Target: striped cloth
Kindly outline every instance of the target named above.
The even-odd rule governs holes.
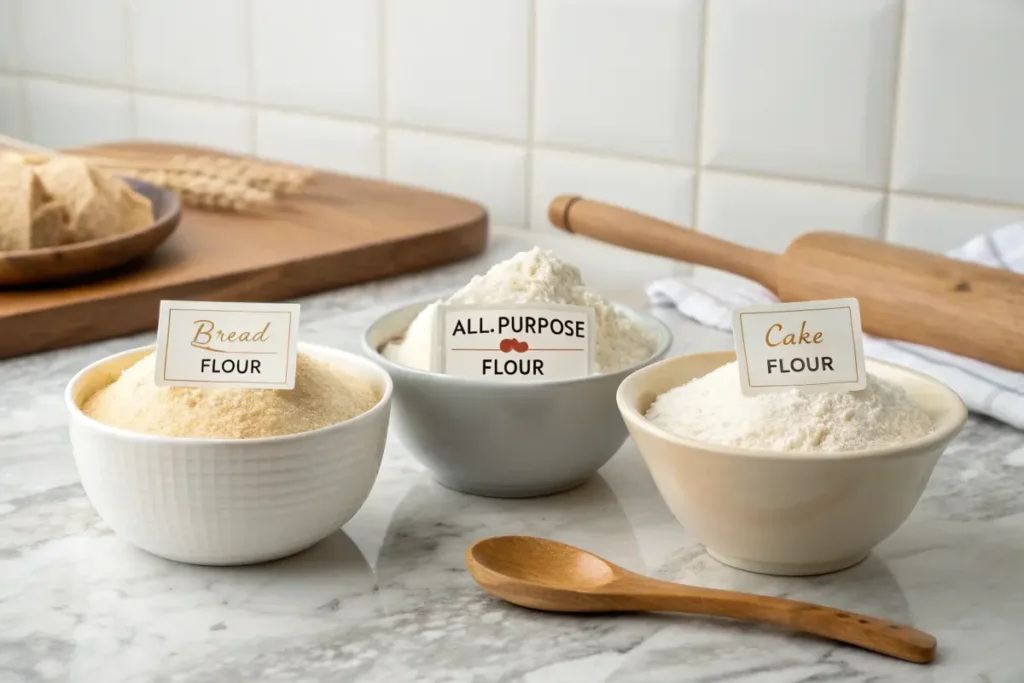
[[[864,334],[865,356],[906,366],[936,378],[957,392],[971,411],[987,415],[1024,431],[1024,373],[1019,373],[929,347],[893,340],[874,337]],[[711,269],[697,269],[690,275],[655,281],[648,286],[647,293],[654,305],[675,307],[682,314],[710,327],[731,331],[731,310],[737,307],[772,303],[778,300],[770,291],[749,280]],[[977,237],[949,254],[953,258],[975,262],[1024,274],[1024,223],[1017,223]]]

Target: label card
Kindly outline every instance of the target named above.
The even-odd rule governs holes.
[[[161,300],[157,338],[155,383],[160,386],[174,386],[289,390],[294,389],[300,305],[294,304],[245,303]]]
[[[795,387],[808,392],[861,390],[867,385],[861,323],[858,301],[854,298],[832,300],[786,303],[739,308],[733,311],[733,332],[743,394],[748,396]]]
[[[451,375],[515,382],[571,379],[590,375],[594,364],[596,323],[594,310],[590,307],[550,304],[526,304],[520,305],[438,305],[437,335],[434,342],[433,371]]]

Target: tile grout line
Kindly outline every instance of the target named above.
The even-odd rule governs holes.
[[[255,47],[255,19],[254,0],[246,0],[243,6],[247,28],[245,42],[247,70],[247,93],[249,102],[247,104],[250,129],[249,136],[250,154],[258,157],[258,114],[259,108],[256,102],[256,70]]]
[[[889,189],[883,185],[875,186],[840,181],[824,178],[814,178],[809,176],[789,175],[779,172],[760,170],[749,170],[733,166],[716,164],[701,166],[702,170],[714,173],[725,173],[733,175],[801,184],[811,184],[821,187],[861,192],[878,193],[886,193]]]
[[[709,172],[744,178],[813,186],[820,189],[834,189],[883,195],[892,194],[903,197],[926,200],[941,201],[981,208],[1019,210],[1024,211],[1024,203],[1018,204],[991,199],[933,193],[919,190],[893,190],[889,188],[854,185],[831,180],[789,176],[762,171],[756,171],[724,166],[706,166],[699,169],[701,173]],[[593,154],[598,158],[614,159],[619,157]],[[683,165],[678,167],[688,170],[698,170],[689,166]]]
[[[17,68],[9,73],[14,77],[19,98],[18,113],[21,133],[26,141],[38,144],[33,136],[30,123],[28,95],[28,79],[25,75],[24,33],[20,30],[21,22],[21,7],[19,2],[13,2],[12,17],[17,28],[15,42]]]
[[[692,188],[693,198],[691,209],[690,227],[699,231],[701,227],[699,221],[701,202],[701,191],[704,173],[704,123],[706,104],[706,93],[708,50],[708,42],[710,19],[710,0],[704,0],[701,9],[701,20],[700,53],[698,60],[698,77],[697,100],[696,106],[697,116],[695,128],[695,171]]]
[[[695,186],[706,171],[719,172],[742,177],[806,184],[819,187],[878,193],[887,198],[893,195],[904,197],[949,202],[973,207],[1024,211],[1024,205],[992,199],[942,194],[916,190],[895,190],[890,187],[876,187],[852,184],[811,177],[797,177],[761,171],[752,171],[724,166],[695,166],[659,159],[552,144],[537,145],[528,140],[525,146],[531,154],[538,149],[574,154],[612,161],[627,161],[666,168],[695,171]],[[40,80],[75,86],[126,92],[133,97],[137,94],[150,94],[185,101],[246,107],[253,111],[268,111],[297,114],[357,125],[381,126],[381,117],[370,119],[293,107],[271,105],[256,107],[254,103],[200,95],[191,95],[174,92],[128,86],[30,71],[22,67],[15,69],[7,69],[0,72],[17,79],[21,96],[20,113],[23,127],[31,134],[27,92],[29,80]],[[524,147],[523,141],[417,125],[399,123],[393,128],[465,140]],[[699,202],[699,194],[695,192],[695,213]],[[383,119],[387,130],[391,129],[384,115]],[[702,103],[700,116],[705,107]],[[701,49],[706,52],[706,45]]]
[[[380,170],[380,177],[386,179],[388,175],[387,153],[390,128],[388,124],[388,96],[387,92],[388,84],[387,72],[388,38],[387,24],[388,10],[388,0],[377,0],[377,34],[378,44],[377,48],[378,70],[378,104],[379,110],[377,120],[380,130],[379,158]]]
[[[529,0],[528,4],[527,31],[527,70],[526,129],[523,210],[523,223],[520,227],[527,231],[534,228],[532,216],[533,204],[532,191],[535,157],[535,120],[537,43],[536,28],[537,0]]]
[[[899,24],[897,34],[897,48],[895,57],[892,100],[891,105],[889,140],[888,149],[889,153],[887,173],[885,180],[885,202],[882,220],[882,230],[881,239],[888,242],[891,228],[893,193],[893,178],[895,166],[897,131],[900,119],[899,111],[904,73],[904,65],[907,42],[907,26],[908,0],[901,0],[899,11]]]
[[[852,184],[812,177],[800,177],[714,165],[700,167],[664,160],[555,144],[533,144],[534,149],[586,156],[597,159],[638,163],[666,168],[687,170],[702,175],[709,171],[749,178],[810,185],[818,187],[884,194],[889,193],[904,197],[948,202],[984,208],[1024,210],[1024,203],[1018,204],[993,199],[935,193],[918,190],[893,190],[889,188]],[[524,147],[523,141],[455,131],[427,126],[397,123],[388,126],[388,130],[394,129],[484,143]],[[296,114],[356,125],[380,126],[380,118],[372,119],[285,106],[267,105],[259,107],[260,111]],[[41,80],[81,87],[89,87],[117,91],[128,90],[116,85],[17,70],[7,70],[0,72],[21,79],[23,84],[30,80]],[[134,92],[199,103],[241,106],[248,106],[238,101],[199,95],[195,96],[143,88],[133,88]]]
[[[127,65],[127,71],[126,88],[128,92],[130,104],[130,120],[132,136],[136,139],[140,137],[139,133],[137,96],[134,86],[136,80],[134,50],[134,39],[132,33],[132,19],[134,15],[131,0],[122,0],[122,9],[124,20],[123,28],[124,32],[123,40]]]
[[[315,118],[321,118],[347,123],[380,126],[380,119],[324,111],[284,105],[265,105],[255,102],[197,94],[188,94],[150,88],[133,88],[111,83],[72,78],[58,75],[29,72],[23,72],[24,77],[56,84],[78,87],[117,91],[133,90],[141,94],[198,104],[253,108],[281,113],[297,114]],[[458,136],[464,135],[436,129],[427,132],[438,132]],[[13,71],[7,72],[0,70],[0,74],[7,73],[14,75],[21,73]],[[492,142],[508,142],[491,138]]]
[[[503,137],[419,124],[387,120],[388,126],[403,130],[493,144],[523,147],[527,143],[521,138]],[[381,117],[365,117],[285,105],[259,104],[258,109],[275,112],[296,114],[346,123],[381,126]],[[202,104],[244,107],[249,107],[252,103],[234,99],[147,88],[136,88],[137,93]],[[548,145],[549,149],[612,159],[639,162],[676,168],[686,165],[675,161],[614,152],[608,152],[581,147]],[[31,72],[24,75],[36,79],[60,84],[108,90],[125,90],[123,86],[111,83],[66,77],[58,75]]]

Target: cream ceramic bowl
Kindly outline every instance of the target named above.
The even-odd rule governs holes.
[[[396,428],[404,445],[446,487],[473,494],[492,497],[531,497],[561,492],[582,484],[614,455],[628,436],[615,404],[615,392],[620,382],[633,370],[662,358],[671,344],[671,331],[651,315],[619,306],[656,339],[652,357],[630,368],[576,379],[512,383],[427,372],[392,362],[379,352],[384,343],[402,336],[426,302],[397,309],[381,317],[368,328],[363,338],[363,351],[388,371],[394,380]]]
[[[845,569],[863,560],[873,547],[892,534],[908,517],[922,494],[941,453],[964,425],[968,412],[958,395],[937,381],[916,372],[887,363],[867,361],[869,372],[899,384],[932,418],[936,427],[930,435],[901,445],[870,450],[836,453],[800,453],[745,449],[709,444],[675,436],[650,423],[643,415],[659,394],[699,377],[736,358],[732,352],[714,352],[671,358],[633,373],[618,389],[617,400],[622,416],[649,469],[659,491],[678,521],[704,543],[709,554],[727,565],[754,572],[779,575],[812,575]]]
[[[239,440],[165,437],[136,433],[105,425],[85,415],[80,408],[89,396],[118,377],[120,372],[151,351],[152,347],[134,349],[104,359],[80,371],[68,385],[65,397],[70,416],[70,439],[81,482],[96,511],[120,537],[155,555],[182,562],[210,565],[250,564],[284,557],[306,549],[338,530],[364,503],[377,476],[385,445],[391,405],[392,384],[386,372],[354,354],[301,343],[298,348],[368,380],[381,398],[371,410],[348,421],[309,432],[269,438]]]

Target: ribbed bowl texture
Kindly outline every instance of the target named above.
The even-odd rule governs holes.
[[[250,564],[284,557],[310,547],[341,528],[363,505],[378,474],[388,432],[392,385],[387,373],[359,356],[323,347],[300,344],[299,349],[328,361],[370,381],[381,399],[371,410],[351,420],[307,433],[261,439],[231,440],[172,438],[135,433],[102,424],[86,416],[79,408],[87,398],[152,349],[135,349],[106,358],[82,370],[69,384],[66,392],[72,450],[84,490],[100,517],[123,539],[155,555],[182,562],[211,565]]]

